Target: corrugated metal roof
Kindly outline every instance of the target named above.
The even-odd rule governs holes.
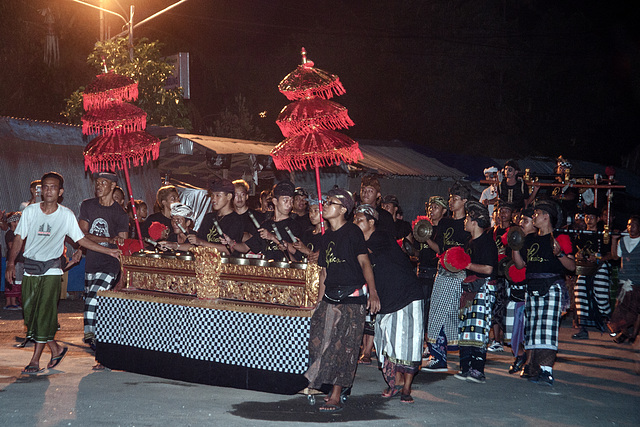
[[[408,147],[398,146],[387,146],[369,145],[360,143],[360,148],[364,157],[358,164],[370,169],[375,169],[380,175],[403,176],[453,177],[461,178],[467,175],[454,168],[447,166],[433,158],[425,156]]]
[[[24,140],[28,140],[57,145],[68,145],[85,146],[90,139],[82,135],[82,131],[80,126],[71,125],[59,123],[9,117],[0,117],[0,137],[12,137]]]
[[[460,178],[466,176],[463,172],[445,165],[437,160],[423,155],[410,148],[397,144],[393,146],[385,145],[371,145],[365,142],[358,144],[365,159],[358,162],[358,166],[374,171],[380,175],[397,176],[453,177]],[[185,134],[178,134],[177,139],[172,139],[169,143],[184,141],[191,141],[214,151],[218,154],[229,154],[240,153],[247,154],[268,155],[276,144],[267,142],[250,141],[237,139]],[[175,147],[182,155],[187,147]]]
[[[218,154],[245,154],[270,155],[271,150],[275,147],[274,143],[228,138],[200,135],[188,134],[178,134],[176,138],[170,140],[170,142],[183,142],[180,140],[188,140],[214,151]]]

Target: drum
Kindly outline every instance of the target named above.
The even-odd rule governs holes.
[[[597,262],[592,262],[584,260],[577,260],[576,263],[576,269],[575,271],[576,275],[588,276],[592,276],[596,274],[598,266]]]

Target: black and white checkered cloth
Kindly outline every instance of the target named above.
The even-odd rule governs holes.
[[[525,306],[525,349],[545,349],[558,350],[558,335],[561,311],[561,300],[562,292],[560,283],[556,283],[550,287],[548,294],[544,296],[537,296],[527,295]]]
[[[444,332],[447,338],[448,345],[457,345],[459,336],[459,308],[462,291],[461,283],[467,275],[464,270],[457,273],[452,273],[439,266],[438,272],[435,278],[431,299],[429,312],[427,336],[430,343],[435,343],[442,328],[444,327]]]
[[[85,288],[84,297],[85,301],[84,308],[84,331],[85,339],[93,338],[95,335],[96,311],[97,307],[97,301],[96,299],[98,291],[111,289],[115,284],[116,276],[106,273],[102,273],[85,273]]]
[[[240,312],[106,297],[98,296],[99,306],[96,335],[99,342],[110,343],[156,351],[178,354],[188,358],[286,373],[302,374],[307,370],[310,317],[291,317]]]

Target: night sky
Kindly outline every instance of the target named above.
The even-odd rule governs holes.
[[[376,1],[191,0],[137,29],[134,35],[164,42],[167,56],[182,50],[191,53],[192,131],[206,133],[225,108],[233,109],[235,96],[242,95],[258,126],[271,142],[283,139],[275,123],[278,111],[289,102],[277,90],[277,83],[300,63],[300,48],[304,46],[317,67],[338,75],[348,93],[334,100],[347,107],[356,126],[345,132],[356,139],[403,140],[445,151],[501,157],[521,157],[534,154],[570,157],[616,164],[637,145],[640,132],[640,31],[637,2],[553,1],[476,1],[436,0]],[[84,63],[98,35],[98,12],[67,0],[3,0],[0,4],[0,115],[60,121],[66,95],[91,81],[95,72]],[[60,65],[53,69],[41,63],[46,28],[38,9],[50,4],[57,19],[54,28],[60,44]],[[135,23],[174,1],[165,0],[119,0],[121,6],[136,5]],[[114,17],[107,18],[114,34],[120,31],[121,23]],[[108,0],[107,7],[123,14],[116,1]],[[265,119],[257,117],[260,111],[268,111]]]

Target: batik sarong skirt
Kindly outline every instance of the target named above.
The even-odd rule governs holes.
[[[322,300],[311,318],[309,345],[309,367],[305,375],[309,382],[309,388],[319,389],[323,384],[336,385],[346,388],[352,385],[357,365],[363,333],[366,311],[365,304],[330,304]]]

